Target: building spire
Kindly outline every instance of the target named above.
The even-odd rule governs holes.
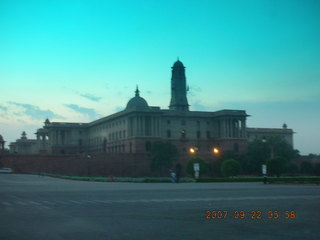
[[[135,96],[138,97],[140,96],[140,92],[138,88],[138,85],[136,85]]]

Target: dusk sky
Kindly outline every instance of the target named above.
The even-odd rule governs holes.
[[[281,128],[284,122],[294,130],[294,148],[300,150],[301,154],[320,153],[320,1],[316,0],[196,0],[130,1],[118,0],[112,1],[92,0],[58,1],[0,0],[0,133],[8,143],[20,137],[24,129],[30,138],[34,138],[36,129],[42,127],[47,116],[51,121],[88,122],[124,109],[128,100],[133,97],[136,84],[149,105],[169,108],[171,67],[178,57],[186,67],[187,82],[190,87],[188,98],[191,110],[217,111],[223,109],[234,109],[245,110],[250,116],[246,122],[249,127]]]

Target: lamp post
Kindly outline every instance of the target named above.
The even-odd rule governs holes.
[[[262,141],[264,148],[264,150],[265,164],[262,164],[262,168],[263,180],[264,184],[267,184],[267,164],[266,149],[266,145],[267,141],[265,137],[264,138],[263,136]]]
[[[200,164],[198,163],[194,163],[193,166],[194,171],[194,175],[195,179],[198,179],[199,178],[200,168]],[[189,153],[192,155],[196,155],[196,154],[198,150],[198,148],[193,146],[189,148]]]

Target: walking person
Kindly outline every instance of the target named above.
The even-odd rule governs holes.
[[[177,165],[176,163],[176,183],[179,183],[180,179],[181,172],[182,166],[179,162]]]
[[[172,170],[170,170],[170,174],[172,183],[175,183],[176,181],[176,173]]]

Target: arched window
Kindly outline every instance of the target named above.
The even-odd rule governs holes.
[[[171,138],[171,130],[167,130],[167,138]]]
[[[104,138],[103,143],[103,152],[106,152],[107,150],[107,140],[108,139]]]
[[[184,138],[182,139],[186,138],[186,130],[184,128],[181,132],[181,138]]]
[[[148,140],[145,144],[145,148],[147,152],[150,152],[151,150],[151,142],[149,141]]]
[[[238,152],[239,150],[239,144],[238,143],[234,143],[233,149],[234,147],[234,152]]]
[[[197,135],[198,140],[201,136],[201,133],[198,129],[197,134]]]

